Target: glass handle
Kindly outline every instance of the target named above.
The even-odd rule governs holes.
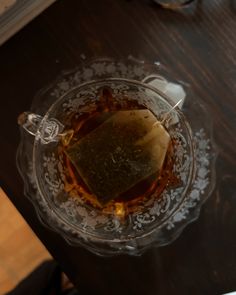
[[[150,84],[154,81],[162,82],[163,84],[167,84],[168,82],[163,76],[154,74],[152,74],[147,76],[141,81],[144,83]]]
[[[47,144],[51,142],[56,142],[58,141],[60,137],[60,133],[63,131],[64,127],[58,120],[54,119],[48,119],[44,121],[44,125],[39,132],[39,127],[42,121],[43,117],[37,114],[29,112],[22,112],[18,117],[18,124],[23,128],[30,134],[34,136],[39,136],[43,144]]]
[[[18,124],[22,127],[30,134],[35,136],[36,134],[41,121],[42,121],[42,116],[33,113],[27,112],[22,112],[18,117]]]
[[[181,83],[176,83],[170,82],[163,77],[159,75],[151,74],[153,75],[146,76],[142,81],[142,82],[152,86],[153,87],[162,92],[165,96],[169,98],[170,101],[172,101],[174,107],[179,106],[180,110],[182,108],[186,95],[185,89]]]

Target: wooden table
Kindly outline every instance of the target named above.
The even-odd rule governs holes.
[[[128,1],[122,0],[111,1],[107,0],[59,0],[0,48],[0,122],[1,146],[0,161],[1,165],[0,174],[1,186],[41,240],[83,294],[136,294],[169,294],[222,294],[236,289],[236,165],[236,18],[236,1],[224,0],[199,1],[197,5],[181,13],[161,9],[151,1],[139,0]],[[29,109],[33,97],[39,89],[53,80],[64,69],[74,68],[80,59],[81,54],[91,57],[107,56],[121,58],[131,54],[136,57],[152,61],[157,60],[161,61],[171,68],[180,77],[191,84],[195,93],[203,99],[211,111],[209,115],[213,116],[215,137],[220,153],[217,163],[217,188],[202,210],[199,220],[185,229],[183,234],[171,245],[155,250],[150,250],[141,257],[127,257],[103,258],[94,256],[85,250],[71,247],[58,235],[41,226],[30,203],[23,195],[23,183],[16,169],[15,160],[16,149],[19,142],[19,132],[16,120],[19,113]]]

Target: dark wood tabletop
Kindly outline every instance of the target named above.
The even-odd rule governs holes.
[[[8,41],[0,47],[0,164],[0,178],[1,186],[46,247],[83,294],[120,294],[144,294],[149,295],[164,294],[220,294],[236,290],[236,135],[236,2],[228,0],[201,0],[186,10],[177,12],[162,9],[151,1],[139,0],[128,1],[122,0],[59,0]],[[136,57],[150,61],[160,60],[180,77],[191,85],[195,93],[204,100],[214,121],[214,136],[219,149],[219,155],[216,166],[217,178],[217,187],[203,208],[199,219],[185,229],[181,236],[169,246],[150,250],[140,257],[119,256],[112,258],[104,258],[98,257],[81,248],[71,247],[57,234],[44,228],[39,222],[32,206],[23,193],[23,182],[16,168],[15,155],[20,136],[17,120],[18,114],[30,108],[31,102],[37,91],[55,79],[62,70],[73,68],[79,63],[81,54],[91,57],[107,56],[117,58],[123,58],[131,54]]]

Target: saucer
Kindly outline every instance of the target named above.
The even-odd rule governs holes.
[[[54,82],[48,87],[41,90],[32,103],[31,111],[43,115],[52,103],[73,88],[85,82],[107,78],[124,78],[139,81],[145,81],[148,76],[152,81],[148,83],[162,91],[168,88],[168,93],[171,97],[171,91],[177,91],[184,98],[181,108],[190,125],[192,130],[195,149],[195,177],[188,192],[188,196],[168,219],[159,227],[154,239],[151,240],[148,245],[139,248],[132,244],[132,240],[122,247],[114,240],[114,245],[107,247],[101,246],[101,241],[91,241],[86,233],[78,232],[61,219],[59,220],[57,216],[48,206],[37,190],[36,182],[33,175],[33,167],[32,163],[33,155],[33,147],[34,137],[33,137],[21,130],[21,141],[17,153],[17,163],[18,169],[24,181],[24,193],[34,205],[39,218],[43,224],[59,233],[72,245],[82,245],[94,253],[101,255],[111,255],[125,253],[133,255],[139,255],[147,248],[153,245],[158,246],[162,246],[168,244],[180,235],[185,226],[198,218],[202,204],[204,203],[211,194],[215,186],[215,162],[217,154],[215,145],[212,136],[212,124],[209,112],[204,105],[202,101],[193,94],[189,85],[172,78],[170,73],[158,62],[152,64],[144,62],[131,58],[124,61],[117,61],[107,58],[84,61],[81,66],[71,71],[65,72]],[[174,198],[178,198],[178,190],[172,189],[168,194],[164,194],[161,200],[156,201],[148,212],[136,212],[132,218],[132,230],[137,233],[142,231],[148,225],[154,222],[159,215],[168,212],[170,203]],[[85,211],[80,213],[85,230],[88,227],[102,226],[108,233],[120,234],[121,230],[121,223],[116,219],[107,221],[103,216],[90,216]],[[75,218],[74,204],[72,200],[69,200],[63,204],[64,208],[62,208],[71,219]],[[53,169],[53,159],[49,159],[49,166]],[[178,153],[184,152],[179,149]],[[161,83],[165,80],[165,84]],[[73,104],[69,107],[73,108]]]

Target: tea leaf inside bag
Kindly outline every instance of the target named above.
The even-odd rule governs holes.
[[[66,153],[68,157],[89,189],[97,198],[101,204],[105,204],[111,200],[115,199],[121,194],[125,192],[147,177],[161,171],[170,141],[170,137],[168,133],[152,113],[149,110],[144,109],[140,110],[134,110],[111,112],[111,116],[104,122],[75,143],[67,148]]]

